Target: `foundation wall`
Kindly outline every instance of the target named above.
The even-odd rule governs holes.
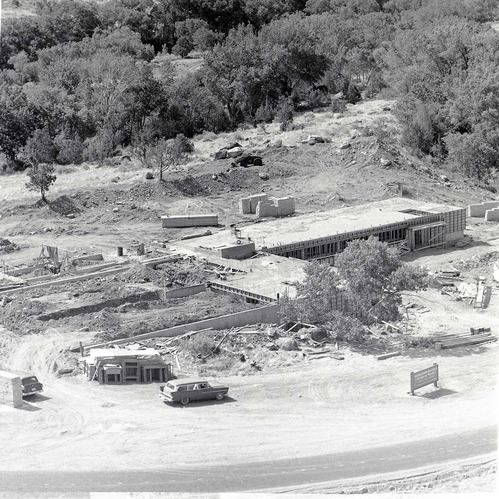
[[[248,243],[244,244],[236,245],[220,249],[222,258],[240,260],[248,258],[255,254],[255,243]]]
[[[491,210],[499,207],[499,201],[490,201],[492,202],[487,202],[476,204],[468,205],[467,210],[467,215],[470,217],[484,217],[487,210]]]
[[[14,408],[18,408],[23,406],[21,379],[19,376],[4,371],[0,371],[0,404],[9,406]]]
[[[248,198],[241,198],[239,201],[239,205],[240,211],[242,214],[251,214],[251,200]]]
[[[499,208],[494,208],[496,209],[491,209],[486,211],[485,214],[485,220],[488,221],[499,221]]]
[[[291,215],[295,213],[295,199],[292,197],[286,197],[282,198],[278,198],[275,200],[277,207],[277,216],[281,217],[283,216],[287,216]]]
[[[250,201],[250,213],[254,214],[255,213],[256,213],[258,202],[263,201],[268,202],[269,200],[268,196],[265,194],[257,194],[259,195],[254,195],[247,197]]]
[[[163,228],[196,227],[201,226],[214,226],[218,225],[218,214],[201,214],[199,215],[181,215],[163,216],[161,217],[162,223]]]
[[[170,290],[163,293],[159,294],[166,299],[185,297],[194,295],[205,291],[207,288],[205,284],[200,284],[198,285],[187,286],[182,288]]]
[[[204,329],[211,328],[215,330],[226,329],[233,327],[240,327],[248,325],[261,323],[268,324],[274,324],[279,322],[279,304],[273,304],[232,314],[225,315],[188,324],[176,326],[171,328],[156,331],[135,336],[131,338],[121,339],[103,343],[91,345],[92,348],[104,347],[105,345],[118,344],[124,344],[150,338],[163,337],[174,337],[190,331],[198,331]]]
[[[278,210],[277,206],[269,202],[265,201],[260,201],[258,204],[256,209],[256,213],[257,217],[277,217],[278,215]]]

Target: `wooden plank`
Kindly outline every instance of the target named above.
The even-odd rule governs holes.
[[[402,354],[399,352],[390,352],[392,353],[388,353],[380,355],[377,358],[377,360],[383,360],[397,356],[399,356]]]

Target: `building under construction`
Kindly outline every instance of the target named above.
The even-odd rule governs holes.
[[[323,260],[334,264],[334,257],[345,249],[349,242],[374,236],[381,241],[393,245],[398,245],[402,251],[417,251],[425,249],[443,247],[463,237],[466,224],[466,209],[404,198],[391,198],[386,200],[328,211],[297,215],[285,218],[267,220],[257,223],[240,225],[238,231],[238,248],[236,247],[233,234],[226,231],[202,238],[202,245],[194,241],[183,245],[189,249],[219,252],[225,248],[238,250],[246,241],[251,241],[255,251],[260,251],[276,255],[304,260]]]
[[[100,348],[90,349],[89,355],[80,359],[84,372],[89,380],[96,380],[101,384],[149,383],[152,382],[165,382],[172,378],[172,372],[171,365],[165,363],[157,351],[151,348],[141,349],[136,350],[112,348],[102,349]]]

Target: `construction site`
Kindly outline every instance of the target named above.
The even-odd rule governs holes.
[[[61,172],[45,206],[21,188],[20,174],[0,177],[0,406],[5,443],[0,470],[7,472],[25,468],[52,471],[65,448],[64,470],[161,470],[173,465],[186,474],[221,463],[228,466],[296,458],[311,459],[344,451],[360,452],[384,448],[388,443],[402,445],[455,435],[471,440],[486,429],[497,433],[497,330],[499,322],[499,201],[493,193],[447,172],[435,173],[364,131],[380,119],[390,122],[386,102],[376,100],[350,108],[341,119],[303,120],[303,128],[282,133],[271,127],[241,131],[238,139],[246,151],[263,159],[259,165],[231,168],[229,159],[214,159],[215,153],[237,137],[197,138],[190,162],[163,182],[144,180],[143,170],[134,162]],[[315,325],[284,322],[280,308],[282,297],[293,298],[311,260],[331,265],[350,242],[372,236],[399,249],[403,261],[426,269],[432,278],[428,290],[404,294],[398,322],[374,324],[362,344],[332,341],[317,335]],[[321,486],[303,480],[282,491],[331,492],[391,491],[434,492],[489,492],[494,485],[496,443],[486,442],[480,450],[435,462],[430,459],[389,477],[355,477]],[[173,378],[205,376],[230,386],[229,397],[220,403],[203,403],[186,407],[166,407],[157,396],[158,386]],[[43,394],[21,400],[13,371],[32,371],[44,384]],[[409,374],[435,364],[439,364],[439,386],[425,386],[410,397]],[[304,137],[323,135],[327,140],[312,144]],[[280,144],[271,142],[269,133],[279,136]],[[342,310],[342,297],[332,305]],[[167,444],[156,436],[169,434]]]

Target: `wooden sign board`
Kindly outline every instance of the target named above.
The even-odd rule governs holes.
[[[435,363],[430,367],[417,372],[410,372],[411,395],[414,395],[415,390],[430,384],[433,383],[436,388],[439,377],[438,364]]]

